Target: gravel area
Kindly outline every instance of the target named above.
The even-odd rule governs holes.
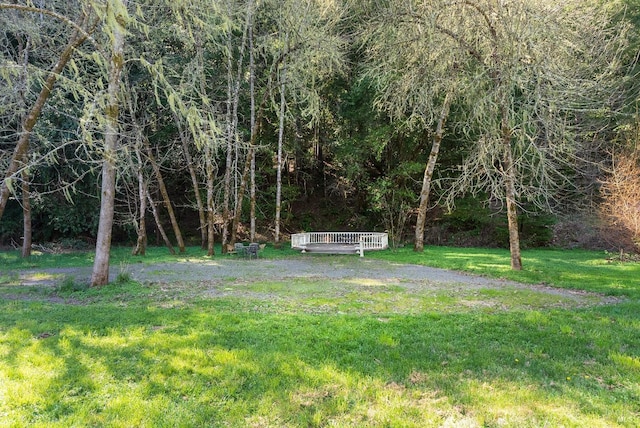
[[[381,282],[387,284],[400,284],[407,288],[454,288],[460,290],[514,288],[528,289],[576,300],[589,296],[593,298],[595,294],[577,290],[570,290],[540,285],[522,284],[511,281],[489,278],[448,270],[416,265],[399,264],[381,260],[352,257],[314,257],[276,260],[268,259],[248,260],[222,256],[212,260],[194,260],[186,262],[165,263],[152,265],[137,263],[111,267],[110,277],[112,281],[122,272],[129,274],[135,281],[155,283],[195,282],[216,285],[227,282],[251,282],[269,280],[282,280],[298,278],[341,281],[354,280],[365,282]],[[77,282],[89,282],[91,274],[91,267],[25,270],[18,272],[18,282],[23,285],[53,286],[70,276]],[[601,295],[601,303],[613,303],[619,299]]]
[[[500,280],[486,278],[463,273],[417,265],[396,264],[381,260],[337,257],[311,257],[304,259],[266,260],[247,260],[222,257],[209,261],[195,260],[187,262],[164,263],[151,265],[139,263],[111,267],[110,274],[112,280],[121,272],[127,272],[134,280],[142,282],[210,281],[217,282],[232,279],[241,279],[247,281],[272,280],[296,278],[340,279],[362,279],[384,281],[454,283],[484,287],[495,285],[515,285],[516,283]],[[20,283],[24,285],[54,285],[66,277],[72,277],[79,282],[88,282],[91,275],[91,267],[79,267],[77,268],[58,268],[23,270],[18,272]]]

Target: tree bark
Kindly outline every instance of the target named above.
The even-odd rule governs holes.
[[[433,138],[431,150],[424,174],[416,223],[414,251],[419,252],[424,252],[424,230],[429,199],[431,183],[433,174],[438,157],[444,130],[444,126],[449,113],[450,106],[452,97],[451,93],[447,93],[443,102],[435,134]]]
[[[148,191],[146,193],[149,203],[158,231],[162,237],[165,244],[172,255],[175,255],[176,253],[171,242],[166,233],[161,223],[157,209],[155,203],[152,199]]]
[[[229,245],[232,246],[235,244],[237,237],[237,231],[239,226],[242,209],[242,203],[246,189],[250,168],[252,152],[255,150],[252,144],[246,157],[242,175],[241,180],[238,191],[238,206],[235,212],[232,225],[230,238]]]
[[[255,128],[256,113],[255,96],[255,63],[253,37],[253,19],[250,19],[248,29],[249,53],[249,70],[250,74],[249,78],[250,90],[250,120],[251,132],[254,132]],[[256,190],[255,151],[251,151],[250,180],[250,238],[251,242],[256,242]],[[254,140],[253,135],[249,139]]]
[[[283,150],[284,128],[284,119],[286,106],[285,93],[285,78],[286,68],[283,68],[281,76],[280,99],[279,126],[278,138],[277,157],[276,184],[276,200],[275,223],[274,244],[277,248],[279,246],[280,236],[281,201],[282,185],[282,158]]]
[[[519,236],[517,206],[515,184],[516,180],[511,145],[512,133],[508,121],[508,110],[505,104],[502,107],[502,140],[504,153],[503,154],[503,170],[505,186],[505,197],[507,209],[511,265],[512,270],[522,270],[522,265]]]
[[[210,146],[208,144],[205,148],[205,164],[207,176],[207,256],[214,256],[215,254],[214,242],[215,232],[215,211],[214,184],[216,169],[212,160],[212,155]]]
[[[207,250],[207,255],[211,257],[215,255],[214,241],[215,235],[215,207],[214,182],[217,169],[213,158],[213,154],[211,148],[211,139],[207,138],[205,142],[204,149],[206,188],[207,193],[206,208],[203,204],[198,187],[197,179],[191,158],[186,138],[183,138],[183,146],[187,160],[190,166],[190,172],[198,205],[200,219],[202,238],[202,248]],[[196,38],[197,56],[201,71],[206,68],[203,45],[199,37]],[[206,88],[205,83],[206,79],[203,74],[199,80],[201,94],[206,94]],[[180,126],[179,119],[176,114],[176,123]]]
[[[24,168],[22,172],[22,181],[21,185],[22,195],[23,223],[22,258],[27,258],[31,256],[32,244],[32,216],[30,198],[30,193],[29,176],[27,166],[28,157],[26,154],[23,160]],[[19,46],[19,56],[23,59],[21,77],[21,86],[19,90],[19,97],[26,112],[27,105],[25,91],[28,84],[28,70],[30,41],[30,36],[27,36],[23,43],[22,36],[18,36],[17,39]],[[24,122],[25,117],[23,117],[20,123]]]
[[[232,128],[232,91],[233,85],[231,50],[230,45],[227,62],[228,71],[227,76],[227,96],[226,109],[227,107],[226,118],[227,124],[226,128],[227,132],[226,145],[226,159],[224,181],[223,206],[223,210],[222,247],[222,252],[227,253],[228,231],[228,226],[231,215],[230,210],[231,188],[231,175],[233,167],[233,135],[234,131]]]
[[[236,241],[237,231],[239,224],[242,211],[242,203],[251,166],[251,159],[253,158],[258,135],[260,130],[262,117],[267,99],[266,95],[257,109],[257,116],[251,134],[251,138],[249,144],[249,151],[246,158],[238,194],[238,208],[234,216],[232,227],[230,245],[231,247]]]
[[[175,117],[182,142],[182,147],[191,179],[196,201],[198,211],[201,235],[201,248],[206,248],[207,244],[207,223],[204,206],[200,192],[197,174],[193,163],[193,159],[190,152],[186,135],[183,131],[179,122],[179,118]]]
[[[227,252],[228,223],[230,215],[230,210],[229,206],[231,195],[231,173],[234,166],[237,168],[239,151],[237,134],[240,85],[242,80],[243,70],[243,61],[248,29],[251,25],[253,4],[249,1],[241,45],[237,62],[237,68],[235,80],[232,71],[232,64],[231,33],[227,39],[229,51],[227,65],[228,66],[227,109],[227,163],[225,172],[224,197],[222,247],[223,254]],[[241,199],[238,193],[237,175],[236,174],[235,193],[235,203],[234,212],[241,211]],[[247,177],[243,174],[243,180],[246,182]],[[235,154],[235,162],[232,162],[233,154]],[[235,238],[235,231],[231,233]]]
[[[143,140],[148,158],[152,166],[158,183],[159,189],[169,216],[178,245],[180,253],[184,253],[186,249],[179,225],[178,224],[168,192],[165,185],[161,171],[153,155],[148,139],[143,136]]]
[[[31,256],[32,242],[32,228],[31,205],[30,200],[29,177],[27,172],[23,170],[22,177],[22,185],[21,183],[22,195],[23,221],[23,234],[22,251],[21,255],[23,258],[27,258]]]
[[[109,280],[109,263],[114,213],[116,174],[115,163],[118,144],[118,127],[119,105],[118,97],[121,81],[121,75],[124,65],[124,49],[126,17],[122,15],[123,9],[126,13],[127,0],[120,0],[120,10],[115,12],[111,37],[112,47],[107,94],[107,103],[105,114],[106,118],[101,193],[101,203],[95,256],[91,280],[91,286],[101,286],[107,284]]]
[[[139,202],[139,219],[137,229],[138,238],[137,239],[136,246],[132,252],[133,255],[139,255],[144,256],[146,252],[147,240],[146,222],[147,200],[147,185],[144,178],[142,160],[139,150],[139,148],[136,149],[136,154],[138,162],[138,168],[137,175],[139,192],[138,190]]]
[[[257,203],[256,182],[256,160],[255,149],[250,152],[251,157],[250,164],[250,238],[251,242],[256,242],[256,207]]]

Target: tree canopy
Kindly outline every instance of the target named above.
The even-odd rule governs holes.
[[[77,0],[70,2],[1,2],[0,123],[0,242],[30,242],[31,228],[37,241],[81,237],[98,246],[93,284],[105,284],[112,230],[117,241],[138,241],[136,253],[144,252],[149,228],[169,246],[184,251],[187,240],[196,239],[212,254],[216,238],[227,248],[239,239],[280,241],[282,236],[302,230],[338,229],[387,230],[397,246],[409,241],[421,252],[425,241],[456,243],[455,231],[493,235],[483,243],[511,247],[513,269],[521,268],[519,246],[549,225],[541,225],[530,235],[525,225],[551,212],[557,220],[600,202],[599,186],[607,180],[614,148],[629,146],[637,117],[636,54],[640,45],[635,33],[639,4],[621,1],[481,0],[438,1],[398,0],[357,2],[329,0],[279,1],[264,0],[174,1]],[[506,212],[505,222],[492,214]],[[606,219],[592,210],[593,218]]]

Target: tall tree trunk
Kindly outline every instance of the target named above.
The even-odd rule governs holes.
[[[22,194],[23,222],[23,234],[22,251],[21,255],[24,259],[30,257],[32,246],[32,228],[31,205],[30,200],[29,177],[25,169],[22,174],[22,182],[21,186]]]
[[[255,95],[255,63],[253,37],[253,19],[250,19],[248,29],[249,53],[249,64],[250,104],[250,120],[251,132],[253,133],[255,129],[256,114]],[[256,242],[256,190],[255,151],[251,151],[250,180],[250,242]],[[253,134],[249,139],[253,140]]]
[[[236,243],[237,232],[239,225],[242,212],[242,204],[247,185],[246,187],[249,174],[251,159],[254,149],[253,145],[251,144],[246,158],[242,176],[238,191],[238,207],[236,210],[234,215],[229,244],[231,246]]]
[[[227,130],[226,159],[224,181],[223,204],[223,210],[222,247],[222,252],[227,253],[228,233],[228,226],[230,217],[231,181],[231,177],[233,166],[233,144],[233,132],[231,124],[232,120],[231,116],[232,114],[232,74],[231,70],[232,64],[230,52],[227,65],[228,69],[227,96],[227,104],[226,102],[227,112],[226,119],[227,123],[226,130]]]
[[[231,239],[229,245],[231,248],[236,241],[237,231],[239,224],[242,211],[242,205],[247,182],[251,166],[251,159],[253,159],[256,143],[261,127],[263,115],[267,100],[268,98],[266,93],[261,99],[261,102],[256,111],[256,118],[251,133],[251,138],[249,144],[249,150],[247,155],[239,188],[237,201],[239,210],[238,208],[235,213],[233,220],[231,235]]]
[[[198,205],[203,242],[201,247],[207,249],[207,256],[215,256],[214,240],[215,236],[215,206],[214,183],[216,172],[211,145],[212,143],[212,138],[207,138],[204,144],[205,172],[207,197],[206,202],[206,209],[203,205],[199,190],[194,166],[190,158],[189,148],[185,137],[183,140],[183,146],[190,168],[190,172]],[[206,67],[204,56],[204,49],[200,37],[196,36],[197,57],[199,64],[199,69],[204,71]],[[206,78],[203,73],[199,80],[201,94],[206,94],[206,88],[205,84]],[[176,114],[176,123],[181,124]]]
[[[109,261],[114,213],[116,174],[115,163],[117,155],[118,141],[118,127],[119,105],[118,96],[121,80],[121,75],[124,64],[124,50],[126,14],[127,0],[120,0],[117,5],[107,4],[111,6],[116,6],[115,11],[107,11],[108,14],[115,13],[113,21],[107,17],[106,21],[111,21],[111,37],[112,47],[107,94],[107,104],[105,110],[106,121],[105,128],[101,194],[101,202],[98,232],[96,242],[96,250],[91,281],[91,286],[97,286],[106,285],[109,280]]]
[[[253,158],[258,134],[260,130],[262,114],[266,99],[263,99],[263,102],[258,109],[257,114],[257,119],[255,123],[254,128],[251,134],[252,136],[249,146],[249,151],[246,158],[238,193],[238,210],[236,210],[233,220],[231,232],[231,238],[228,245],[232,246],[236,243],[237,230],[239,226],[242,209],[242,204],[244,197],[247,182],[251,165],[251,159]]]
[[[53,89],[59,76],[69,61],[75,49],[79,46],[86,40],[86,36],[82,34],[77,30],[74,30],[68,42],[56,63],[49,72],[42,88],[34,104],[24,120],[22,124],[22,129],[7,170],[5,171],[4,178],[0,184],[0,219],[2,218],[11,190],[11,185],[12,179],[22,166],[22,162],[28,153],[30,136],[43,108]],[[87,17],[85,16],[83,22],[86,22]]]
[[[198,211],[201,235],[201,248],[206,248],[207,244],[207,223],[204,206],[200,192],[197,174],[190,151],[187,136],[183,131],[178,118],[176,114],[175,118],[182,142],[182,147],[191,179],[196,201]]]
[[[125,99],[131,118],[131,123],[136,135],[136,142],[133,149],[137,163],[136,171],[138,183],[138,218],[134,220],[137,236],[136,246],[132,249],[132,255],[140,255],[144,256],[146,252],[147,240],[146,222],[147,200],[146,194],[147,192],[147,183],[144,176],[144,164],[139,143],[144,139],[144,131],[137,118],[132,96],[133,90],[127,76],[125,74]]]
[[[144,178],[143,169],[142,158],[140,154],[139,148],[136,148],[136,154],[138,162],[138,167],[137,176],[138,180],[139,212],[139,218],[137,228],[137,234],[138,236],[135,248],[132,252],[133,255],[139,255],[144,256],[146,252],[147,240],[146,222],[147,200],[147,185]]]
[[[508,119],[508,108],[503,104],[502,111],[502,120],[503,160],[502,164],[505,184],[505,195],[507,211],[511,264],[512,270],[521,270],[522,266],[518,224],[518,219],[515,183],[516,181],[511,144],[512,134]]]
[[[256,242],[256,207],[257,203],[256,184],[256,157],[255,150],[251,150],[250,153],[251,158],[250,161],[250,242]]]
[[[23,159],[24,168],[22,172],[22,182],[21,186],[22,194],[23,222],[22,258],[27,258],[31,256],[32,244],[32,223],[29,182],[29,176],[27,166],[28,157],[26,153]],[[25,40],[18,34],[17,39],[19,46],[19,55],[22,59],[22,67],[20,81],[19,96],[26,114],[27,103],[25,92],[28,85],[28,74],[29,50],[31,43],[30,35]],[[24,123],[26,116],[21,118],[21,123]]]
[[[146,193],[155,223],[159,233],[162,237],[165,244],[172,255],[175,255],[176,253],[171,242],[166,233],[162,225],[156,206],[155,202],[152,200],[151,196],[148,191]]]
[[[285,95],[285,81],[286,67],[283,67],[281,75],[280,98],[279,125],[277,156],[276,185],[276,201],[275,222],[274,245],[279,248],[280,234],[281,201],[282,185],[282,158],[283,150],[284,128],[284,120],[286,104]]]
[[[178,245],[180,253],[184,253],[186,249],[180,228],[177,221],[169,195],[165,185],[161,171],[153,155],[148,139],[143,136],[143,140],[148,158],[153,168],[162,198],[170,219],[172,226]]]
[[[424,252],[424,230],[429,199],[431,183],[433,174],[438,157],[444,130],[444,126],[449,113],[450,106],[452,97],[451,93],[447,93],[443,102],[435,133],[433,137],[431,150],[424,174],[416,223],[414,251],[419,252]]]
[[[237,133],[239,99],[240,85],[242,80],[243,70],[243,61],[248,29],[251,26],[253,3],[249,1],[241,45],[237,62],[237,67],[236,76],[234,77],[232,71],[233,61],[232,63],[231,34],[230,32],[227,39],[228,45],[228,59],[227,64],[228,68],[227,103],[227,152],[224,188],[224,199],[222,244],[223,254],[227,251],[228,222],[230,217],[231,179],[232,170],[238,167],[238,157],[239,153]],[[235,212],[242,209],[236,177],[236,183],[234,187],[235,199]],[[242,178],[246,183],[247,176]],[[235,162],[232,161],[235,154]],[[234,230],[232,237],[236,235]]]
[[[214,240],[215,234],[215,211],[214,182],[216,173],[216,169],[212,160],[213,156],[210,145],[205,145],[205,163],[207,178],[207,256],[215,256]]]

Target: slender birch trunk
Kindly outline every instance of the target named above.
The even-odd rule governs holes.
[[[205,165],[207,177],[207,254],[209,256],[214,256],[215,254],[214,242],[215,234],[215,206],[214,183],[216,171],[213,160],[212,161],[213,156],[210,145],[205,145]]]
[[[159,214],[157,210],[156,204],[151,197],[151,196],[147,190],[146,193],[155,223],[159,233],[160,233],[162,238],[169,251],[173,255],[177,254],[176,253],[171,242],[166,233],[159,217]]]
[[[134,255],[139,255],[144,256],[146,252],[147,240],[146,222],[147,200],[147,185],[144,178],[143,169],[142,157],[138,148],[136,146],[136,155],[138,162],[138,168],[137,172],[138,184],[139,210],[139,218],[137,228],[137,236],[138,234],[136,245],[132,253]]]
[[[115,11],[107,11],[108,14],[115,13],[114,20],[106,19],[112,22],[111,39],[112,46],[107,94],[107,105],[104,112],[106,116],[102,175],[101,198],[101,204],[95,256],[91,282],[91,286],[99,286],[106,285],[109,280],[109,263],[114,211],[116,175],[115,165],[118,146],[118,127],[119,105],[118,96],[121,83],[121,75],[124,64],[125,25],[127,20],[126,11],[128,0],[108,1],[108,7],[115,7]]]
[[[442,139],[444,132],[444,128],[449,112],[452,97],[452,93],[447,93],[443,102],[435,133],[433,137],[431,150],[424,174],[416,223],[414,251],[419,252],[424,252],[424,230],[429,199],[431,183],[433,174],[438,157]]]
[[[232,158],[233,160],[232,129],[231,125],[232,103],[231,97],[232,95],[232,74],[231,70],[232,64],[230,53],[229,54],[227,65],[228,69],[227,96],[227,112],[226,119],[227,123],[226,128],[227,133],[226,144],[226,160],[224,180],[223,205],[223,210],[222,247],[222,252],[227,253],[228,233],[228,226],[230,217],[231,181],[231,175],[233,167]]]
[[[255,63],[253,37],[253,19],[251,15],[248,27],[249,57],[249,64],[250,104],[250,120],[251,132],[254,133],[255,127],[256,114],[255,95]],[[250,242],[256,242],[256,178],[255,151],[251,151],[250,180]],[[254,137],[252,133],[250,139],[254,141]]]
[[[230,215],[231,181],[231,174],[238,166],[238,162],[239,151],[237,134],[239,95],[242,78],[244,53],[249,25],[252,19],[252,4],[250,3],[248,8],[240,51],[237,63],[237,69],[235,79],[232,72],[232,61],[230,41],[231,34],[227,37],[229,53],[227,65],[228,66],[227,103],[227,151],[224,190],[223,228],[222,245],[223,253],[227,252],[229,246],[233,244],[235,241],[236,232],[232,232],[233,237],[228,245],[227,241],[228,231],[228,224]],[[239,194],[237,180],[234,189],[235,198],[234,213],[242,209],[241,198]],[[235,154],[235,162],[232,161]],[[247,177],[242,177],[245,181]]]
[[[125,99],[131,118],[132,125],[136,135],[136,142],[134,146],[135,159],[137,160],[136,174],[138,182],[138,217],[134,223],[137,235],[136,245],[132,250],[132,255],[140,255],[144,256],[146,252],[147,240],[146,222],[147,200],[146,196],[147,190],[147,183],[144,176],[144,164],[140,148],[140,143],[145,138],[143,128],[138,121],[136,117],[136,112],[131,94],[133,93],[129,80],[126,75],[124,76],[126,88],[125,93]]]
[[[281,75],[280,96],[279,127],[278,137],[277,158],[276,183],[276,200],[275,223],[274,244],[277,248],[280,244],[280,229],[281,207],[282,179],[282,163],[284,131],[284,119],[286,106],[285,91],[285,83],[286,67],[283,67]]]
[[[31,256],[32,246],[32,215],[30,199],[30,192],[29,175],[27,167],[28,153],[26,153],[22,161],[25,167],[22,171],[22,181],[21,185],[22,197],[23,219],[23,236],[21,258],[27,258]],[[29,49],[31,44],[30,36],[27,37],[23,45],[22,37],[17,37],[19,45],[19,53],[22,58],[21,85],[19,92],[19,96],[23,106],[26,111],[27,105],[25,91],[28,84],[28,72],[27,72],[29,57]],[[23,117],[20,123],[24,123],[25,117]]]
[[[238,226],[239,228],[240,219],[242,212],[242,203],[246,189],[248,180],[252,154],[254,149],[253,145],[250,145],[245,162],[238,191],[238,208],[235,212],[231,231],[230,244],[228,245],[233,245],[236,241]]]
[[[212,142],[211,138],[207,138],[204,145],[205,170],[206,184],[206,209],[203,204],[198,187],[197,179],[193,163],[190,159],[189,149],[185,139],[183,140],[185,156],[189,155],[188,162],[190,165],[190,171],[198,204],[200,219],[202,238],[202,249],[206,248],[208,256],[215,256],[214,240],[215,238],[215,206],[214,183],[217,170],[214,162],[212,150]],[[197,57],[199,62],[200,70],[204,70],[205,66],[204,51],[201,39],[197,36]],[[204,74],[199,78],[200,90],[202,96],[206,95],[205,78]],[[176,116],[176,122],[180,124],[178,117]]]
[[[203,201],[200,192],[198,178],[190,151],[189,144],[186,133],[182,129],[179,119],[176,114],[175,119],[181,139],[183,152],[187,163],[187,167],[190,175],[195,196],[198,211],[201,237],[201,248],[206,248],[207,244],[207,223]]]
[[[143,140],[148,158],[154,171],[160,192],[169,216],[176,239],[178,244],[179,252],[184,253],[186,249],[180,228],[177,221],[169,195],[160,169],[153,155],[148,139],[143,136]]]
[[[508,120],[508,110],[506,105],[502,105],[502,124],[503,162],[502,164],[505,184],[505,196],[507,211],[511,264],[512,270],[522,270],[522,266],[519,233],[515,183],[516,181],[511,143],[512,135]]]
[[[268,101],[266,95],[262,100],[256,112],[256,120],[253,127],[249,144],[249,151],[247,154],[239,188],[238,197],[238,203],[240,208],[242,207],[242,203],[244,196],[251,166],[251,160],[253,158],[258,135],[260,131],[263,114],[266,102]],[[236,239],[238,226],[239,226],[242,210],[238,209],[235,213],[233,220],[230,245],[234,244]]]
[[[30,196],[29,176],[25,169],[22,174],[22,181],[21,185],[22,195],[23,221],[23,237],[21,257],[26,258],[31,257],[32,241],[32,222]]]

